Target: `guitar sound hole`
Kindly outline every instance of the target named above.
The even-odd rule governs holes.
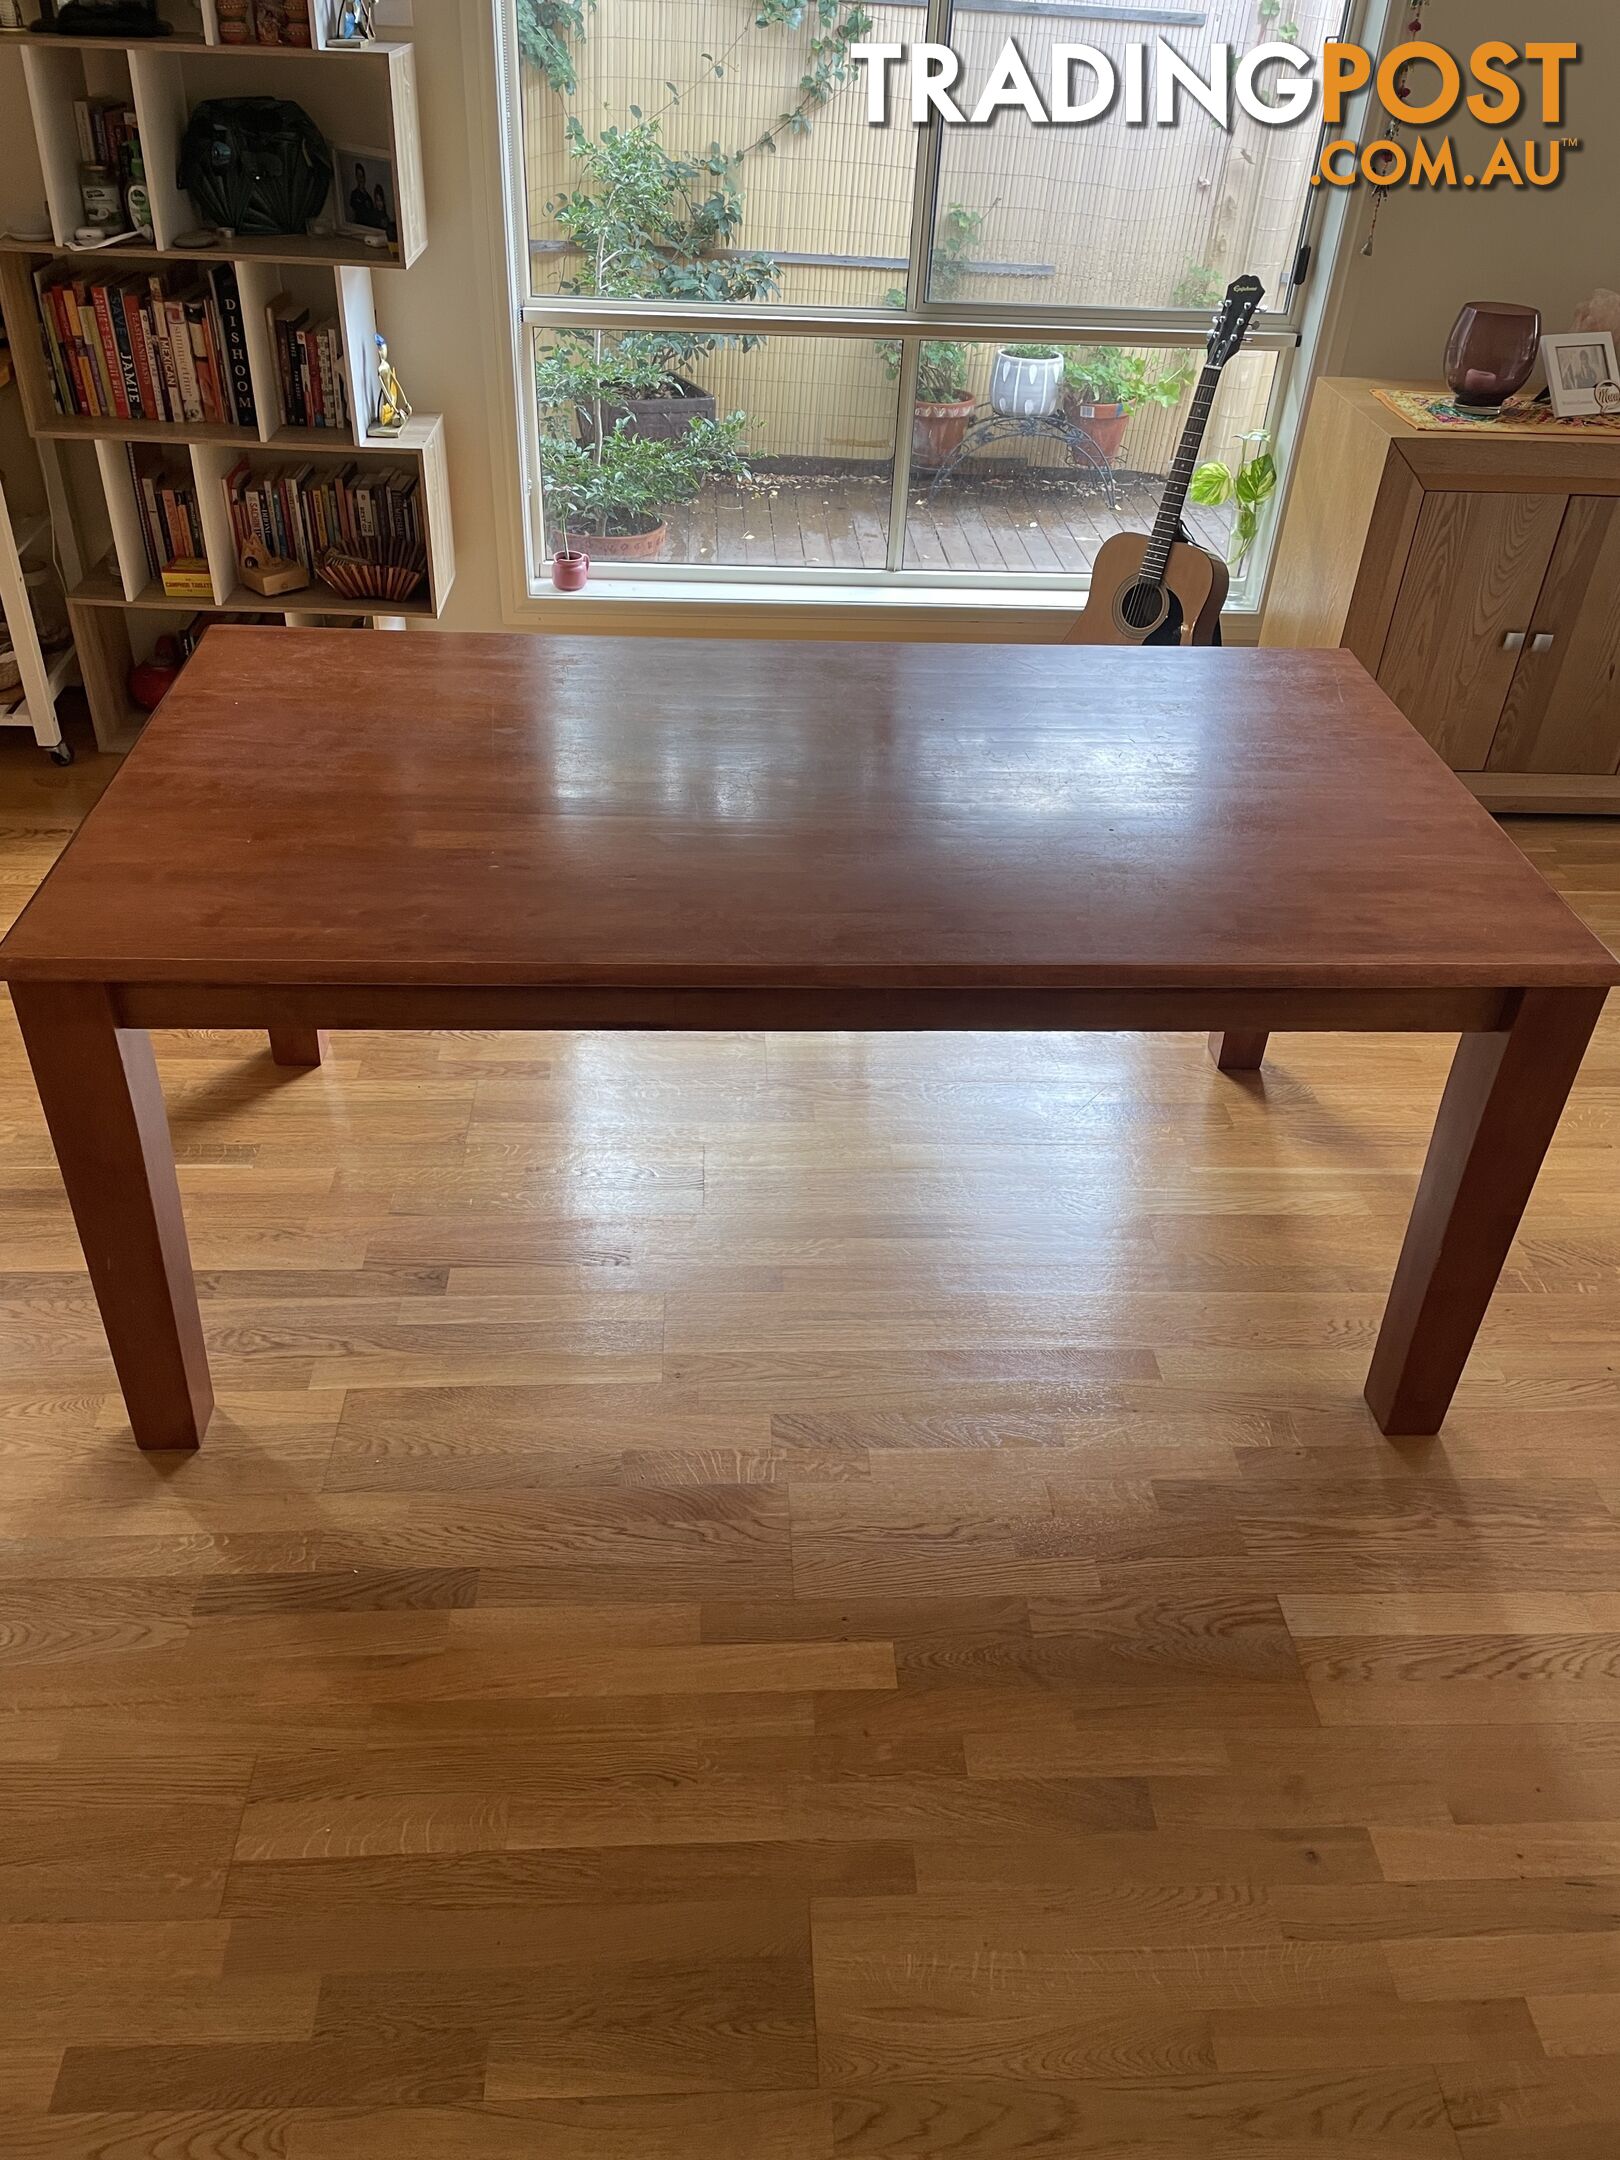
[[[1150,630],[1163,619],[1166,609],[1166,595],[1162,586],[1152,584],[1140,583],[1131,588],[1123,595],[1120,605],[1121,619],[1126,626],[1137,631]]]

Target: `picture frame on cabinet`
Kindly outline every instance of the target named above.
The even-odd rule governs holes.
[[[1558,418],[1592,417],[1620,411],[1620,366],[1612,333],[1590,330],[1544,336],[1541,343],[1541,355],[1546,371],[1552,410]]]

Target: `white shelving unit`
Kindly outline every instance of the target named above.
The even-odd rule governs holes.
[[[442,418],[418,414],[401,433],[374,433],[376,302],[373,272],[405,273],[427,245],[413,48],[383,41],[358,48],[330,44],[330,0],[313,0],[312,48],[223,44],[212,0],[204,0],[167,38],[126,42],[35,33],[0,35],[0,69],[19,69],[39,163],[31,198],[29,176],[14,166],[1,206],[49,216],[51,241],[0,238],[0,292],[26,424],[42,452],[74,460],[74,527],[86,570],[74,569],[67,602],[99,744],[120,748],[141,721],[123,688],[133,653],[194,615],[225,611],[299,622],[335,617],[391,627],[441,613],[455,573]],[[256,425],[91,417],[60,410],[44,341],[36,274],[59,269],[87,279],[228,261],[235,267]],[[254,472],[329,459],[415,469],[428,575],[414,600],[361,608],[320,583],[271,599],[243,587],[222,483],[244,456]],[[282,97],[303,107],[336,151],[353,146],[386,155],[394,172],[396,244],[379,249],[334,227],[343,194],[340,169],[316,230],[301,235],[235,236],[217,248],[179,244],[204,221],[174,181],[181,138],[192,110],[206,98]],[[154,241],[76,250],[80,206],[77,100],[119,98],[135,110],[153,212]],[[177,601],[165,592],[148,559],[127,444],[167,444],[194,481],[213,596],[208,602]],[[270,307],[285,293],[312,316],[341,326],[341,364],[350,428],[293,426],[283,410]],[[9,546],[0,536],[0,572]]]
[[[48,509],[17,517],[10,508],[3,478],[0,474],[0,605],[21,675],[21,702],[0,710],[0,726],[30,728],[37,743],[61,763],[71,759],[56,712],[56,698],[77,673],[77,655],[72,644],[49,656],[41,648],[25,577],[29,566],[48,562],[53,519]]]

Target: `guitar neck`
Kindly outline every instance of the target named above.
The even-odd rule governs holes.
[[[1172,467],[1143,566],[1142,579],[1144,583],[1161,583],[1167,571],[1172,547],[1175,543],[1222,374],[1222,367],[1212,362],[1204,366],[1191,406],[1178,453]]]

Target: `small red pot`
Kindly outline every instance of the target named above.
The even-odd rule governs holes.
[[[552,561],[552,583],[558,591],[571,592],[582,590],[587,584],[590,567],[590,555],[582,550],[556,551]]]

